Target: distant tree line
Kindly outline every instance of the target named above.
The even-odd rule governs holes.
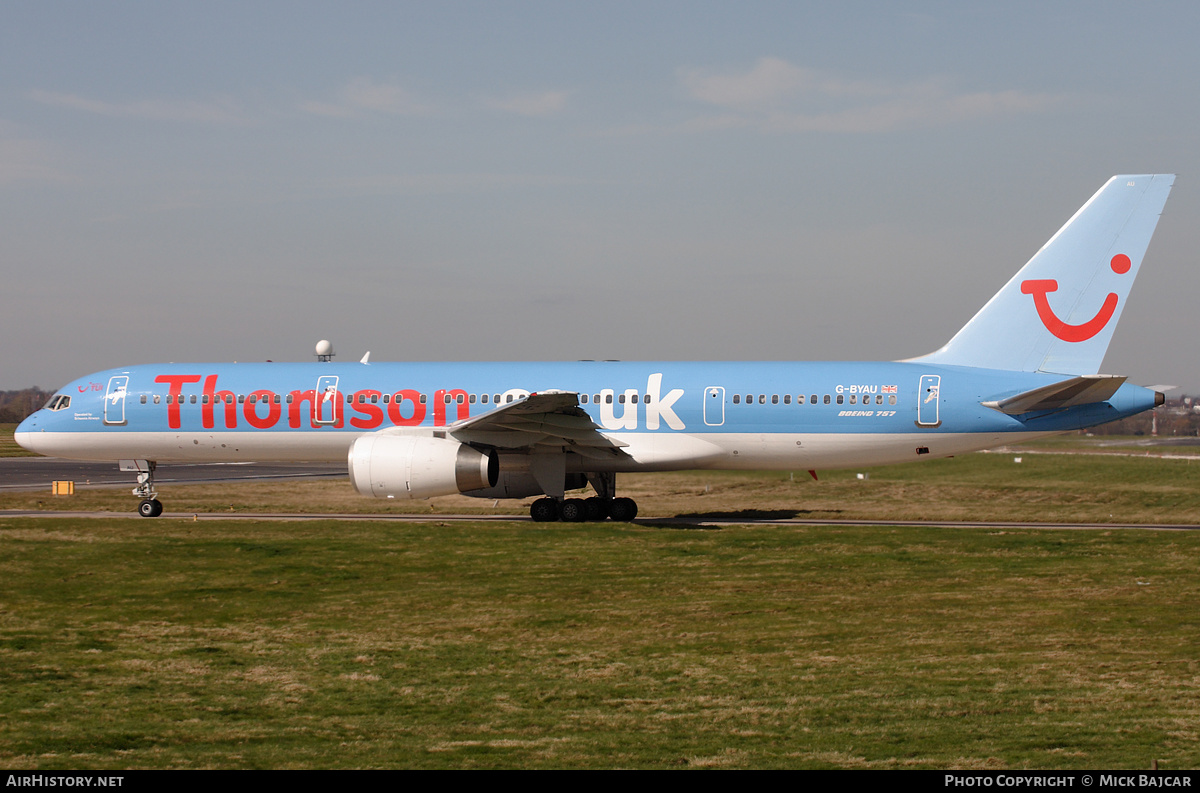
[[[1147,411],[1132,417],[1086,429],[1081,432],[1094,435],[1120,435],[1151,436],[1156,430],[1158,437],[1183,436],[1196,436],[1200,434],[1200,400],[1185,395],[1178,398],[1168,399],[1165,404],[1151,411]]]
[[[0,423],[18,423],[45,404],[53,393],[36,387],[21,390],[0,392]]]

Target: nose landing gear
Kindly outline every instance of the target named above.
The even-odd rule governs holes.
[[[138,485],[132,491],[133,495],[142,497],[137,509],[139,515],[143,517],[159,517],[163,511],[163,505],[157,498],[157,493],[154,485],[153,476],[156,465],[155,461],[137,460],[123,460],[119,463],[121,471],[136,471]]]

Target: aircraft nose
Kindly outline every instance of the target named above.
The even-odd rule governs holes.
[[[34,452],[38,452],[37,445],[37,437],[41,428],[39,415],[41,411],[37,411],[19,424],[14,432],[14,439],[17,444],[28,451]]]

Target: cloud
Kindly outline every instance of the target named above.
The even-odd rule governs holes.
[[[51,164],[50,152],[45,144],[37,140],[0,138],[0,184],[7,184],[22,181],[66,181],[68,177]]]
[[[543,117],[555,114],[564,109],[571,94],[571,91],[547,91],[539,93],[528,93],[515,95],[501,99],[497,98],[486,100],[485,104],[490,108],[529,117]]]
[[[193,101],[147,100],[119,103],[102,101],[74,95],[37,90],[32,90],[29,95],[33,100],[43,104],[67,108],[116,118],[136,118],[160,121],[183,122],[196,122],[218,124],[245,124],[247,120],[230,99],[223,99],[207,102]]]
[[[962,92],[942,79],[903,83],[851,80],[827,72],[796,66],[780,58],[760,58],[749,71],[725,73],[696,69],[679,70],[678,77],[691,99],[716,107],[718,114],[698,117],[686,123],[683,128],[694,131],[747,128],[770,132],[821,132],[876,133],[944,125],[992,117],[1043,111],[1062,103],[1063,98],[1047,94],[1032,94],[1013,89],[991,92]]]
[[[470,172],[466,173],[438,173],[382,174],[333,180],[322,188],[325,194],[332,190],[353,194],[383,194],[416,195],[465,193],[476,194],[531,186],[538,187],[552,187],[575,184],[573,180],[561,176],[534,174]]]
[[[306,101],[299,106],[306,112],[318,115],[347,118],[369,113],[421,116],[433,114],[434,108],[402,86],[395,83],[377,83],[369,77],[355,77],[339,91],[336,102]]]

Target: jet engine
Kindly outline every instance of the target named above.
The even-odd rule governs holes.
[[[348,466],[352,484],[360,494],[383,498],[421,499],[494,487],[498,481],[499,463],[495,450],[482,451],[454,440],[442,438],[374,433],[359,437],[349,449]]]

